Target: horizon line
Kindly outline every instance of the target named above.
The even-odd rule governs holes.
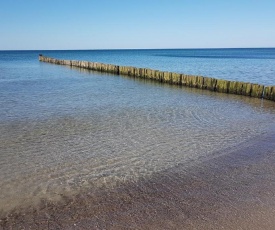
[[[195,49],[199,50],[216,49],[274,49],[275,47],[218,47],[214,48],[113,48],[95,49],[54,49],[6,49],[0,50],[0,52],[3,51],[98,51],[117,50],[191,50]]]

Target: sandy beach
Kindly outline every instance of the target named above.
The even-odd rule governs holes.
[[[18,209],[13,211],[9,216],[1,219],[0,229],[274,229],[275,199],[275,137],[274,133],[269,133],[237,146],[235,149],[229,149],[218,157],[210,159],[190,168],[179,166],[153,175],[152,177],[134,182],[118,185],[112,188],[96,190],[91,189],[73,197],[63,197],[62,201],[56,202],[42,201],[39,207],[31,207],[22,210]]]

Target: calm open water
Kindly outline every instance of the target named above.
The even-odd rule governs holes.
[[[0,212],[4,213],[20,206],[38,204],[42,198],[57,200],[63,195],[75,194],[84,189],[114,187],[119,183],[132,182],[178,166],[188,167],[215,157],[263,135],[274,133],[275,117],[275,103],[253,98],[215,93],[193,89],[164,85],[154,82],[129,78],[38,62],[38,54],[63,59],[74,59],[151,68],[228,79],[275,85],[275,49],[216,49],[212,50],[125,50],[103,51],[0,51]]]

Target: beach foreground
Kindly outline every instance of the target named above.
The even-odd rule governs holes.
[[[275,209],[274,193],[275,189],[275,126],[275,105],[273,101],[230,94],[225,94],[174,85],[167,85],[148,80],[95,72],[85,69],[38,62],[37,57],[40,51],[0,52],[0,69],[4,74],[0,76],[0,195],[0,229],[272,229]],[[246,80],[267,85],[274,85],[274,49],[249,50],[198,50],[194,58],[188,58],[191,51],[181,50],[111,51],[62,51],[40,52],[60,59],[77,60],[89,60],[126,66],[131,65],[143,67],[151,63],[147,68],[186,72],[184,67],[189,66],[196,74],[200,74],[196,67],[199,60],[206,68],[201,74],[215,77],[230,76],[229,80]],[[221,59],[204,58],[213,52],[222,55]],[[242,52],[255,54],[251,60]],[[198,59],[201,53],[204,57]]]
[[[216,157],[189,168],[180,166],[155,174],[150,178],[118,185],[107,189],[102,188],[99,190],[91,189],[71,197],[64,196],[62,201],[56,202],[43,201],[39,207],[30,207],[26,209],[17,209],[10,213],[8,217],[1,218],[0,229],[274,229],[275,203],[275,137],[274,133],[267,133],[239,145],[233,149],[229,149]]]

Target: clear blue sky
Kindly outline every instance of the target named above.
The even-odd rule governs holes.
[[[104,49],[145,48],[211,48],[228,47],[275,47],[275,0],[43,0],[0,0],[0,50],[37,49]]]

